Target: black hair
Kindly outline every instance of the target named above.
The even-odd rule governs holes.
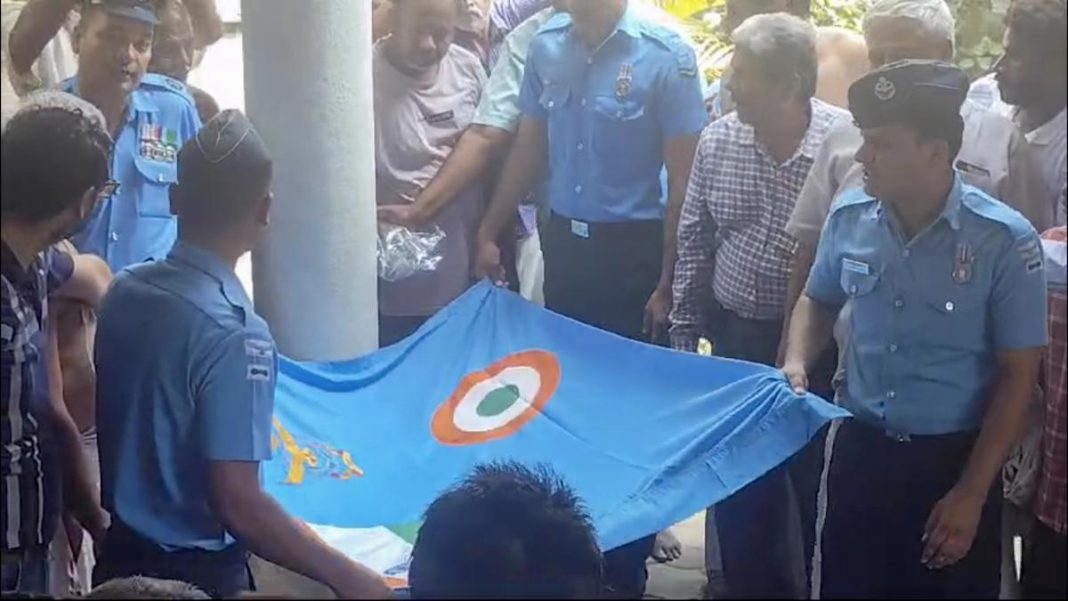
[[[414,548],[409,577],[413,598],[587,598],[601,593],[603,560],[595,539],[590,517],[574,492],[546,466],[528,468],[513,462],[479,465],[468,478],[433,502],[427,511]]]
[[[959,115],[951,116],[933,115],[918,115],[907,124],[911,128],[924,140],[938,140],[945,141],[949,148],[949,160],[951,165],[954,163],[962,147],[964,125],[963,118]]]
[[[93,589],[85,598],[90,599],[170,599],[193,600],[210,599],[210,596],[193,585],[179,581],[165,580],[140,576],[110,580]]]
[[[0,184],[2,199],[0,211],[4,218],[35,224],[49,220],[76,206],[88,190],[101,187],[109,178],[112,139],[101,126],[78,110],[65,108],[39,108],[25,110],[15,115],[3,130]]]
[[[1033,50],[1036,55],[1044,59],[1065,61],[1068,50],[1068,20],[1065,0],[1013,0],[1005,17],[1005,25],[1012,30],[1014,39]]]
[[[179,219],[182,224],[215,231],[224,231],[229,227],[242,221],[268,193],[273,174],[273,164],[267,159],[238,162],[224,161],[213,163],[205,159],[197,148],[197,138],[191,138],[183,147],[178,156],[178,182],[176,189],[180,199]]]

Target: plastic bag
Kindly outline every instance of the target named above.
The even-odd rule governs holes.
[[[394,282],[405,279],[419,272],[430,272],[436,269],[442,258],[439,248],[446,235],[438,226],[426,231],[414,231],[402,226],[379,223],[377,245],[379,278],[389,282]]]

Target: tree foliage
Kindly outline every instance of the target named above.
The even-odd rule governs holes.
[[[1002,19],[1009,0],[948,0],[957,20],[957,60],[959,65],[975,77],[988,72],[1001,52]],[[729,37],[720,26],[725,10],[726,0],[644,0],[656,4],[677,18],[683,28],[695,42],[698,50],[698,60],[708,78],[716,78],[721,74],[730,50]],[[813,21],[819,26],[835,26],[860,31],[863,16],[870,0],[812,0]]]

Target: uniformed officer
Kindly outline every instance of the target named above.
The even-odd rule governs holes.
[[[215,596],[230,596],[252,588],[247,552],[325,583],[343,598],[389,595],[380,578],[330,548],[285,513],[260,487],[259,464],[270,457],[277,354],[268,326],[257,314],[233,270],[237,259],[253,247],[268,224],[272,163],[260,138],[243,114],[228,110],[211,121],[178,154],[180,182],[172,194],[181,238],[165,259],[128,268],[116,280],[101,309],[97,333],[98,417],[103,502],[113,518],[94,576],[96,582],[139,574],[191,583]]]
[[[531,44],[519,100],[523,116],[492,203],[479,231],[479,275],[500,273],[500,251],[495,242],[514,214],[519,201],[548,167],[545,191],[551,214],[541,232],[545,265],[544,296],[548,308],[586,323],[637,340],[665,336],[676,250],[676,230],[698,137],[707,120],[694,52],[681,36],[641,15],[627,0],[570,1],[570,14],[557,14],[542,27]],[[606,575],[617,595],[639,597],[644,587],[644,561],[652,545],[652,538],[620,551],[608,553]],[[662,202],[660,174],[666,164],[668,175],[667,209]]]
[[[156,3],[150,0],[86,0],[74,38],[79,57],[79,75],[63,83],[63,89],[90,101],[103,112],[116,143],[112,164],[113,177],[120,184],[116,193],[102,203],[73,241],[80,252],[96,254],[105,259],[114,271],[148,259],[165,257],[177,237],[176,221],[169,208],[168,190],[177,180],[177,155],[184,142],[194,136],[201,125],[194,102],[184,84],[164,76],[146,73],[151,54],[154,28],[158,23]]]
[[[832,430],[821,538],[822,572],[816,575],[816,593],[824,598],[857,597],[996,598],[1000,590],[1000,470],[1024,423],[1047,335],[1042,251],[1036,232],[1020,214],[963,181],[952,167],[963,136],[960,109],[968,88],[968,76],[948,63],[902,60],[885,66],[858,81],[850,90],[850,108],[865,140],[856,157],[864,167],[865,187],[840,198],[825,225],[807,288],[793,315],[784,371],[797,391],[807,388],[807,371],[826,346],[839,311],[848,304],[847,377],[838,399],[855,417]]]

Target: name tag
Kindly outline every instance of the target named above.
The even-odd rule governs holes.
[[[582,238],[587,239],[590,237],[589,224],[587,223],[575,220],[571,220],[571,233]]]
[[[842,267],[844,271],[855,273],[862,275],[870,275],[871,271],[868,264],[848,258],[842,258]]]
[[[991,175],[990,171],[980,166],[975,165],[959,159],[956,163],[956,167],[959,171],[970,174],[988,177]]]
[[[454,119],[454,111],[450,110],[442,112],[425,117],[428,124],[435,124],[448,121]]]

